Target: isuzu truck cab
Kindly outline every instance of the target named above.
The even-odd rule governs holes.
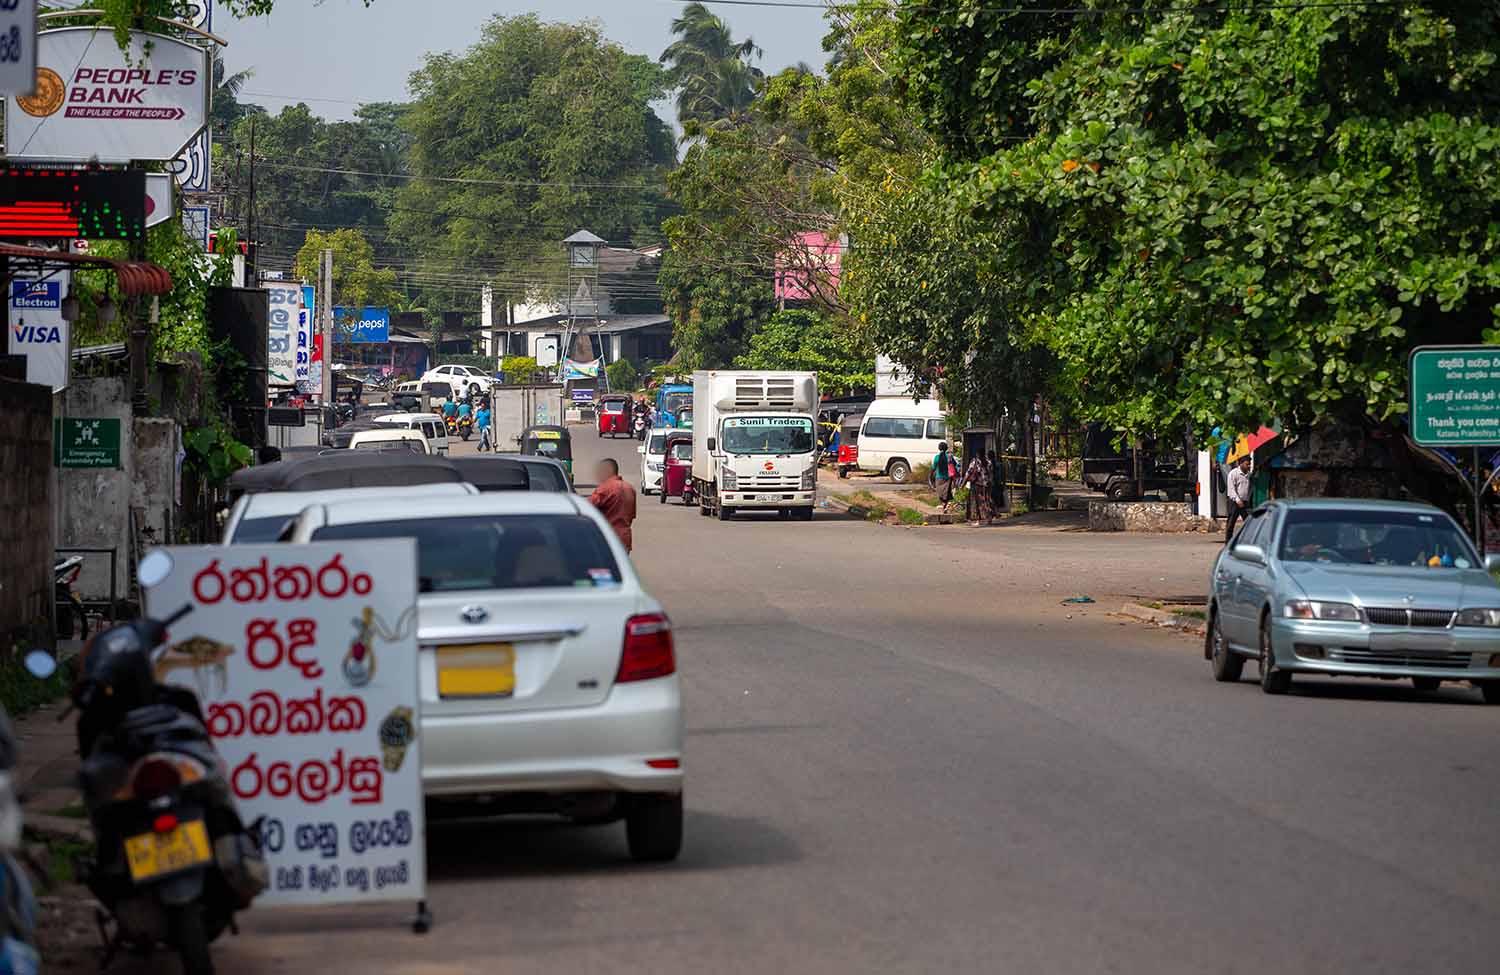
[[[758,371],[702,371],[693,375],[693,477],[702,515],[728,520],[738,511],[779,511],[782,517],[811,520],[816,502],[817,452],[815,412],[819,399],[815,372]]]

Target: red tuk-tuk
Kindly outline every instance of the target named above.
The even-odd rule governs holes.
[[[848,478],[850,471],[858,470],[858,441],[859,433],[864,417],[863,413],[847,414],[841,418],[837,456],[835,461],[839,477]]]
[[[666,436],[664,447],[664,462],[662,488],[659,495],[661,503],[665,503],[668,497],[681,497],[685,505],[696,504],[692,481],[692,435],[690,431],[671,431]]]
[[[597,414],[598,430],[599,436],[632,435],[631,423],[633,402],[630,396],[622,394],[605,394],[600,400]]]

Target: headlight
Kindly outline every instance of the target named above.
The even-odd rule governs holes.
[[[721,489],[726,490],[737,490],[737,475],[730,467],[726,466],[721,469]]]
[[[814,490],[816,485],[817,472],[815,468],[804,471],[801,478],[801,490],[806,491]]]
[[[1361,618],[1360,611],[1355,606],[1345,603],[1302,600],[1291,600],[1286,603],[1285,614],[1287,618],[1359,622]]]
[[[1487,609],[1468,609],[1460,610],[1456,619],[1456,625],[1465,626],[1494,627],[1500,627],[1500,609],[1489,608]]]

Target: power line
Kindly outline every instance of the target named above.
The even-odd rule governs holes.
[[[563,181],[486,179],[462,177],[428,176],[407,173],[381,172],[325,167],[296,166],[284,163],[262,162],[268,168],[295,171],[341,175],[427,181],[466,185],[545,188],[628,189],[648,189],[653,188],[639,183],[607,182],[567,182]]]

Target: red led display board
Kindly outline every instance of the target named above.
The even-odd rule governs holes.
[[[144,171],[100,170],[75,170],[44,168],[14,168],[0,171],[0,239],[141,239],[145,233],[145,175]]]

